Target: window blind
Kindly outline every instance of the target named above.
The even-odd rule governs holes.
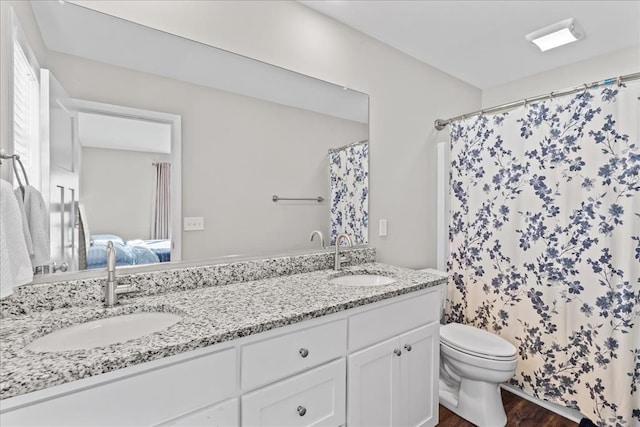
[[[39,188],[40,181],[40,166],[39,123],[39,83],[34,70],[31,66],[20,44],[14,39],[13,96],[13,152],[19,155],[24,165],[31,184]]]

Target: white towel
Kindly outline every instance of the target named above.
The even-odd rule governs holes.
[[[14,287],[31,282],[33,278],[33,271],[22,228],[23,221],[18,201],[12,189],[11,184],[4,180],[0,180],[0,299],[12,294]]]
[[[31,234],[29,228],[28,222],[23,201],[23,197],[19,188],[15,192],[15,196],[17,199],[19,209],[22,223],[22,229],[28,253],[30,257],[33,256],[34,252]]]
[[[47,209],[43,198],[39,191],[30,185],[24,186],[24,199],[22,199],[22,193],[19,188],[15,190],[16,197],[23,206],[31,239],[31,261],[33,267],[42,265],[49,264],[51,258],[50,251],[50,242],[49,213]],[[29,249],[29,242],[27,246]]]

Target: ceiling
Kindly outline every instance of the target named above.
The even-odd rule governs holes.
[[[316,112],[362,123],[368,123],[368,95],[342,87],[220,49],[137,24],[66,2],[40,0],[30,2],[44,42],[49,50],[82,57],[101,62],[256,98],[284,105]]]
[[[640,0],[564,1],[539,0],[535,1],[430,1],[395,1],[373,0],[369,1],[299,0],[303,4],[312,8],[428,64],[482,89],[489,88],[593,57],[633,46],[640,48]],[[571,17],[575,19],[586,36],[581,40],[543,53],[524,38],[527,33]]]

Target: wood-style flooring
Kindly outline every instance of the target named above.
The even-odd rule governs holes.
[[[578,424],[505,390],[502,390],[502,398],[505,411],[507,415],[507,427],[576,427]],[[439,415],[439,422],[438,427],[473,427],[473,424],[461,418],[440,404]]]

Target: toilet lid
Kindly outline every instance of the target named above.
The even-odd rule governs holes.
[[[481,357],[492,359],[512,359],[516,354],[516,348],[511,343],[496,335],[474,327],[457,323],[451,323],[440,327],[440,338],[443,343],[458,350]]]

